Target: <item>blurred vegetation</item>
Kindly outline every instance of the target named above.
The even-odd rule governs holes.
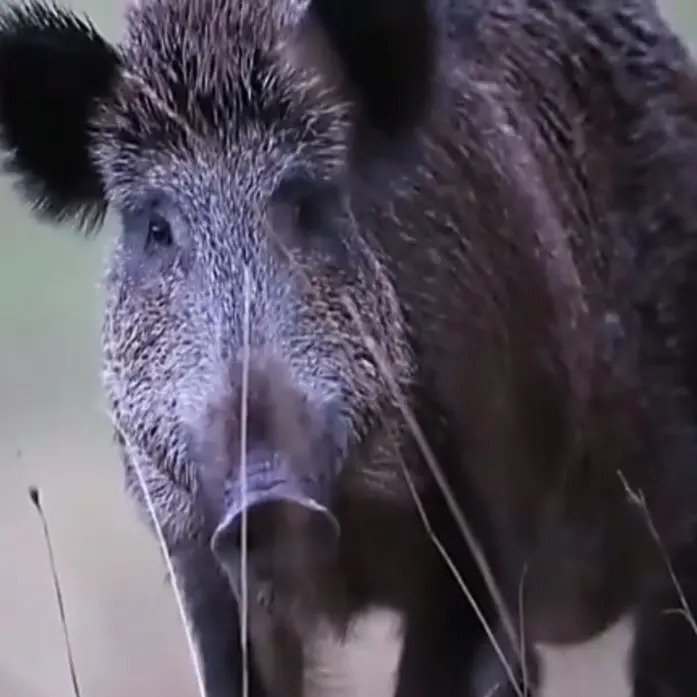
[[[120,468],[110,444],[110,428],[101,408],[98,343],[100,304],[99,280],[105,243],[113,232],[111,221],[99,238],[86,241],[68,229],[57,229],[36,223],[20,205],[6,180],[0,182],[0,514],[0,697],[70,697],[71,692],[60,628],[40,523],[25,494],[30,483],[40,485],[55,547],[84,697],[116,697],[148,695],[175,697],[195,694],[182,634],[169,590],[165,587],[157,549],[138,524],[122,494]],[[88,11],[96,24],[109,35],[118,36],[121,4],[112,0],[82,0],[70,4]],[[697,3],[686,1],[666,3],[667,12],[690,41],[697,40]]]
[[[104,249],[115,228],[111,220],[98,238],[86,240],[69,228],[55,228],[35,222],[21,206],[6,178],[0,182],[0,515],[0,696],[5,697],[72,697],[63,641],[40,521],[27,496],[27,485],[36,484],[42,489],[44,507],[51,527],[83,697],[116,697],[148,695],[183,697],[196,694],[182,632],[156,547],[137,522],[123,494],[120,466],[111,445],[111,432],[102,408],[98,343],[101,296],[99,285]],[[88,12],[95,24],[110,37],[118,37],[123,4],[106,0],[83,0],[66,4]]]

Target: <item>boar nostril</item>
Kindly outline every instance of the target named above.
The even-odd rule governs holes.
[[[250,555],[273,546],[274,531],[275,527],[274,519],[278,517],[278,504],[274,502],[265,502],[254,505],[247,510],[247,523],[245,531],[244,516],[241,512],[231,521],[226,531],[221,530],[216,538],[219,544],[231,551],[241,553],[243,545],[243,537],[246,532],[247,550]]]
[[[271,498],[254,503],[247,508],[247,522],[246,526],[247,550],[250,566],[262,565],[276,569],[289,566],[299,562],[309,564],[325,562],[333,553],[338,539],[338,525],[334,517],[325,509],[310,499],[298,500],[287,498]],[[244,528],[242,511],[240,510],[223,522],[216,531],[211,542],[212,548],[220,563],[232,573],[240,565]]]

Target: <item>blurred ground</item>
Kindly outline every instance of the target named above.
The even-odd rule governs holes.
[[[39,520],[26,495],[28,484],[39,483],[53,535],[82,688],[82,697],[194,697],[195,689],[173,600],[165,585],[156,547],[137,523],[121,492],[120,469],[109,443],[109,428],[100,408],[97,341],[99,303],[98,282],[103,241],[85,243],[70,234],[39,226],[18,207],[3,181],[0,194],[0,474],[0,697],[72,697],[55,601]],[[554,654],[548,663],[549,697],[623,697],[622,658],[628,631],[620,627],[590,646]],[[366,637],[348,652],[328,651],[332,669],[325,678],[327,684],[355,687],[350,693],[370,697],[386,695],[397,649],[388,619],[378,618],[369,623]],[[82,0],[74,5],[89,10],[97,24],[112,35],[118,33],[119,0]],[[688,36],[697,36],[697,8],[686,0],[668,7]]]

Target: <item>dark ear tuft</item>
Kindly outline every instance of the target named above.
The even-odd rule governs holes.
[[[319,22],[342,62],[348,78],[358,96],[364,117],[368,125],[384,135],[398,136],[410,129],[423,113],[429,102],[437,50],[435,29],[429,0],[312,0],[310,11]]]
[[[21,191],[39,216],[57,221],[73,219],[83,228],[92,229],[101,222],[106,211],[104,190],[90,157],[90,121],[96,101],[107,96],[118,74],[120,61],[116,51],[89,22],[69,10],[35,0],[0,9],[0,147],[7,151],[5,169],[18,175]]]

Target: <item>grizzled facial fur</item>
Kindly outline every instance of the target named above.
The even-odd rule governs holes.
[[[350,457],[380,426],[380,417],[392,402],[391,391],[366,344],[366,334],[380,349],[399,383],[409,382],[411,367],[402,315],[381,259],[375,231],[358,227],[352,206],[356,162],[382,143],[397,147],[406,142],[428,103],[432,50],[425,2],[336,2],[283,0],[148,0],[128,10],[126,37],[118,47],[108,44],[84,18],[36,1],[4,11],[0,26],[0,127],[9,165],[38,213],[54,220],[72,218],[91,229],[111,207],[123,223],[108,260],[103,342],[106,391],[134,496],[141,497],[135,467],[145,479],[171,547],[210,538],[223,549],[237,548],[239,512],[250,508],[250,547],[260,573],[269,573],[279,559],[268,554],[277,531],[305,530],[325,548],[337,531],[330,511],[333,481],[354,462]]]

